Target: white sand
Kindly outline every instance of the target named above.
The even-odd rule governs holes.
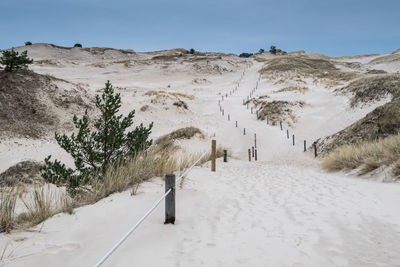
[[[218,160],[216,173],[211,173],[208,166],[194,168],[185,180],[183,188],[177,191],[177,220],[175,225],[163,225],[163,203],[124,244],[110,258],[104,266],[400,266],[399,248],[400,244],[400,184],[387,184],[374,181],[382,177],[367,180],[340,173],[328,173],[321,170],[311,152],[302,153],[304,138],[309,144],[317,138],[334,133],[362,117],[380,103],[353,110],[348,109],[347,97],[333,95],[332,90],[308,82],[309,91],[305,94],[294,93],[276,94],[271,92],[283,87],[265,79],[261,81],[256,95],[268,94],[275,99],[305,100],[309,105],[298,111],[299,120],[294,129],[289,129],[296,137],[296,145],[286,138],[286,132],[258,120],[241,103],[256,83],[261,63],[254,62],[241,83],[238,91],[224,102],[225,116],[220,115],[218,105],[219,93],[232,90],[246,65],[234,59],[233,72],[201,74],[192,71],[187,63],[170,66],[173,71],[166,72],[154,65],[135,72],[122,66],[113,66],[105,69],[91,68],[86,65],[42,68],[35,67],[36,72],[48,72],[71,81],[87,83],[92,93],[101,86],[105,79],[110,79],[115,86],[126,87],[122,92],[125,112],[149,103],[149,98],[142,94],[148,90],[168,90],[193,94],[197,97],[192,101],[188,100],[189,112],[170,108],[166,110],[161,105],[150,105],[150,111],[137,113],[137,120],[145,122],[155,121],[154,137],[180,127],[192,125],[201,128],[211,137],[215,135],[218,144],[229,146],[240,159],[223,163]],[[159,177],[143,184],[136,196],[130,196],[129,192],[115,194],[95,204],[77,209],[73,215],[60,214],[29,230],[0,235],[0,249],[8,244],[3,262],[9,266],[93,266],[153,204],[164,191],[164,183]],[[54,143],[25,140],[6,140],[1,143],[0,157],[3,161],[0,171],[23,158],[43,159],[46,153],[65,159]],[[182,146],[191,151],[208,149],[210,141],[182,141]],[[258,162],[247,162],[247,149],[252,146],[254,133],[257,133]],[[195,78],[208,79],[210,83],[200,85],[191,83]],[[243,126],[248,133],[243,136]],[[110,74],[98,73],[99,69]],[[232,118],[227,122],[227,113]],[[236,119],[240,127],[235,128]]]

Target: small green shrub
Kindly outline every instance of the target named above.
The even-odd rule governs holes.
[[[78,43],[77,43],[73,46],[76,47],[82,48],[82,44]]]
[[[28,46],[33,44],[29,41],[27,41],[26,43],[25,41],[25,46]]]

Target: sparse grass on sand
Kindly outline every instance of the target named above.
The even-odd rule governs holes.
[[[198,128],[194,127],[190,126],[192,127],[187,127],[178,129],[168,134],[162,136],[158,138],[155,142],[156,145],[163,149],[165,149],[173,146],[174,140],[181,139],[189,139],[196,135],[197,134],[201,139],[205,138],[205,136],[203,132]]]
[[[400,156],[400,133],[375,142],[366,142],[354,145],[345,145],[337,148],[325,156],[322,162],[322,167],[328,170],[336,171],[343,170],[351,170],[360,168],[359,173],[361,175],[369,172],[383,166],[388,166],[395,164],[393,170],[393,174],[399,177],[400,173],[400,166],[399,162]]]
[[[349,93],[353,94],[350,105],[354,107],[361,103],[366,103],[372,101],[378,101],[385,96],[390,95],[394,98],[400,98],[400,74],[377,74],[373,75],[365,75],[352,81],[345,87],[335,90],[335,92],[340,93]]]
[[[289,87],[282,88],[278,90],[274,91],[275,93],[286,92],[299,92],[303,94],[309,90],[309,88],[308,87],[292,86],[287,86]]]
[[[354,73],[348,72],[344,72],[337,69],[333,63],[326,59],[316,58],[311,58],[307,56],[280,56],[267,60],[265,65],[260,71],[261,74],[281,73],[290,72],[295,72],[305,77],[311,77],[324,78],[336,80],[350,80],[358,76]]]
[[[294,101],[292,102],[281,100],[265,101],[267,100],[263,100],[269,97],[267,96],[260,96],[262,97],[254,98],[249,100],[244,103],[245,104],[252,102],[255,106],[258,112],[257,120],[265,120],[268,116],[268,120],[271,125],[275,125],[281,121],[287,123],[291,128],[297,121],[297,116],[293,113],[293,108],[297,106],[301,108],[307,104],[303,101]]]

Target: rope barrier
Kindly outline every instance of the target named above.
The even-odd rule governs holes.
[[[162,196],[146,213],[125,235],[117,242],[95,266],[96,267],[98,267],[102,265],[115,251],[142,223],[158,206],[166,197],[172,190],[172,188],[171,188],[166,192],[162,195]],[[180,183],[178,182],[189,172],[193,169],[196,164],[211,150],[208,150],[202,154],[197,161],[176,179],[176,183]]]

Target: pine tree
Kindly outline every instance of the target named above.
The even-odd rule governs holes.
[[[49,155],[45,160],[45,166],[42,170],[42,175],[45,180],[60,185],[67,186],[70,193],[74,193],[78,189],[84,189],[86,184],[93,178],[101,179],[106,170],[111,164],[120,163],[139,152],[145,150],[152,144],[152,140],[148,140],[153,124],[152,122],[147,128],[141,124],[132,131],[126,132],[129,127],[133,124],[134,110],[129,113],[126,117],[118,113],[121,106],[121,99],[120,94],[115,94],[111,84],[108,80],[102,96],[96,95],[96,107],[100,110],[101,116],[94,123],[94,129],[92,129],[87,111],[79,120],[75,114],[73,121],[78,134],[73,133],[70,137],[64,135],[55,134],[55,138],[60,146],[74,158],[75,169],[67,168],[64,164],[57,160],[51,163]]]
[[[270,53],[275,55],[277,52],[276,46],[272,45],[270,48],[270,52],[269,50]]]
[[[9,71],[10,72],[18,69],[25,68],[30,64],[32,64],[33,60],[28,58],[27,55],[27,51],[22,52],[21,55],[17,52],[12,49],[13,50],[6,50],[2,51],[2,55],[0,58],[0,64],[4,66],[5,71]]]

